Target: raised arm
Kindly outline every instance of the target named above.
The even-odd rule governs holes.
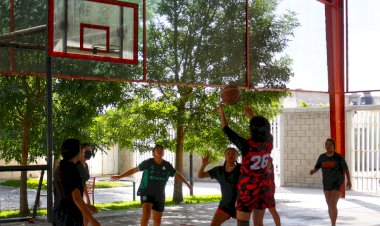
[[[245,113],[250,120],[254,117],[254,114],[252,108],[246,103],[245,102],[244,107]]]
[[[124,177],[127,177],[133,174],[138,172],[138,167],[134,167],[136,168],[133,168],[121,174],[117,175],[115,175],[111,176],[111,180],[118,180]]]
[[[204,171],[205,167],[210,163],[209,157],[202,157],[202,163],[199,169],[198,174],[198,178],[205,178],[210,177],[210,174],[209,173]]]
[[[223,128],[225,128],[227,125],[228,127],[228,124],[225,114],[222,103],[220,105],[219,103],[218,110],[220,114],[221,126]]]

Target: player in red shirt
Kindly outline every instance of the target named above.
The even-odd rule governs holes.
[[[238,185],[238,194],[236,207],[237,213],[238,226],[249,226],[249,221],[252,210],[254,214],[253,218],[255,226],[263,226],[263,220],[266,208],[275,207],[274,192],[271,188],[272,184],[268,176],[268,164],[271,152],[273,148],[272,137],[270,133],[270,126],[269,122],[265,117],[259,116],[254,116],[251,109],[247,104],[245,107],[245,111],[250,120],[250,138],[247,139],[240,136],[229,127],[222,104],[218,108],[221,119],[221,123],[223,130],[231,142],[236,145],[242,154],[241,176]]]

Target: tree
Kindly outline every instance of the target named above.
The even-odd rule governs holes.
[[[156,1],[157,5],[151,7],[157,10],[150,19],[148,25],[148,75],[155,80],[189,83],[228,84],[244,84],[244,77],[246,72],[245,55],[245,1],[232,1],[228,0],[214,1],[197,0],[193,1],[181,0],[168,0],[164,1]],[[166,141],[167,146],[176,152],[176,170],[182,173],[183,169],[183,151],[213,154],[228,144],[220,129],[219,120],[216,110],[219,89],[176,85],[176,86],[149,85],[145,90],[149,90],[149,99],[137,99],[128,106],[105,114],[103,119],[99,119],[105,126],[109,123],[126,125],[135,120],[139,122],[138,127],[125,127],[123,132],[117,131],[110,135],[110,139],[121,141],[121,145],[133,146],[133,140],[140,140]],[[252,41],[250,47],[251,81],[253,86],[267,88],[285,88],[292,73],[290,66],[291,60],[286,56],[280,55],[293,31],[298,24],[293,13],[286,14],[281,17],[277,17],[274,12],[278,3],[274,0],[258,0],[248,6],[251,26],[249,31]],[[243,101],[254,105],[255,113],[272,118],[280,111],[279,99],[288,94],[283,92],[253,91],[244,91],[243,96]],[[247,119],[244,118],[242,108],[237,105],[226,108],[226,112],[234,115],[233,126],[240,132],[245,132]],[[173,200],[178,203],[183,200],[182,185],[179,181],[175,181]],[[176,135],[172,138],[164,137],[170,133],[170,129],[174,129]],[[157,125],[146,123],[145,119],[152,119]],[[122,137],[128,135],[128,143],[122,142]],[[141,131],[136,133],[136,128]]]
[[[36,161],[37,157],[46,157],[46,87],[45,77],[33,76],[7,76],[1,75],[0,80],[0,157],[7,162],[14,160],[24,166]],[[110,106],[115,105],[123,99],[122,92],[126,84],[111,82],[101,82],[67,79],[53,79],[53,101],[54,151],[58,153],[63,140],[70,137],[74,137],[83,141],[101,144],[90,138],[90,126],[94,123],[92,119]],[[46,23],[46,17],[40,13],[46,11],[46,1],[29,2],[21,1],[15,1],[15,19],[16,29],[27,28]],[[45,51],[29,51],[18,49],[15,53],[15,71],[44,73],[46,66],[45,62],[46,56]],[[58,66],[101,72],[108,69],[106,64],[88,64],[84,61],[71,61],[60,59],[53,59],[53,71],[58,74],[61,70]],[[27,172],[22,170],[20,180],[20,213],[26,215],[29,211],[27,196]],[[41,44],[47,41],[44,33],[24,37],[18,37],[15,41]],[[2,48],[0,52],[1,68],[9,67],[10,57],[10,48]],[[0,1],[0,8],[1,15],[9,15],[9,1]],[[9,17],[0,21],[1,34],[9,31]],[[114,75],[112,70],[108,70],[109,74]]]
[[[150,73],[177,82],[200,82],[219,83],[241,83],[246,71],[244,48],[245,44],[245,14],[245,1],[232,1],[228,0],[216,1],[201,1],[173,0],[169,1],[161,1],[158,7],[156,20],[150,23],[149,31],[152,37],[148,46],[152,51],[149,62],[152,62]],[[249,31],[252,41],[250,46],[251,56],[251,69],[252,85],[270,88],[285,88],[289,78],[292,74],[289,67],[291,62],[287,56],[278,56],[285,47],[289,36],[297,25],[297,23],[292,14],[286,15],[282,18],[276,18],[274,11],[277,5],[277,1],[266,1],[260,0],[248,6],[251,26]],[[183,169],[182,164],[184,146],[188,151],[193,151],[187,147],[186,135],[208,134],[209,138],[215,137],[216,131],[208,132],[200,129],[198,125],[211,125],[215,124],[214,104],[208,100],[215,99],[216,93],[207,94],[207,89],[196,88],[184,86],[176,86],[170,97],[178,97],[172,102],[176,109],[176,115],[171,122],[176,131],[176,169],[181,173]],[[275,93],[271,95],[268,93],[264,94],[270,98],[259,104],[263,106],[276,104],[284,94]],[[177,202],[182,202],[182,184],[176,180],[174,189],[173,200]],[[258,98],[258,94],[247,93],[244,95]],[[162,87],[163,93],[171,93],[168,89]]]
[[[15,160],[22,165],[28,165],[36,160],[37,157],[46,157],[46,135],[45,80],[41,77],[30,77],[0,76],[0,115],[1,113],[0,124],[1,129],[0,136],[0,157],[6,161]],[[55,80],[53,101],[54,107],[53,123],[54,129],[54,150],[57,154],[55,158],[59,157],[60,144],[67,138],[74,137],[84,141],[95,143],[102,145],[97,141],[90,138],[90,127],[94,123],[92,119],[99,114],[104,111],[105,107],[120,101],[122,88],[121,83],[68,80]],[[20,212],[24,214],[28,213],[27,192],[26,188],[27,172],[22,171],[20,181]]]

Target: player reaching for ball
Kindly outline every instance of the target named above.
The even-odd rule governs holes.
[[[142,207],[142,214],[140,224],[142,226],[148,226],[151,215],[153,219],[153,225],[157,226],[161,225],[161,220],[163,215],[165,203],[165,188],[169,177],[174,177],[183,183],[186,184],[191,192],[192,187],[179,172],[175,170],[171,164],[163,159],[164,151],[164,147],[158,144],[152,149],[153,158],[148,159],[139,164],[138,167],[133,168],[119,175],[115,175],[111,177],[111,180],[118,180],[124,177],[127,177],[139,171],[143,171],[142,181],[141,182],[138,191],[138,195],[140,196]]]
[[[237,192],[237,185],[240,175],[240,170],[241,164],[237,163],[238,155],[238,151],[234,148],[227,148],[225,151],[225,161],[223,166],[217,166],[211,169],[212,170],[205,171],[205,167],[210,163],[210,159],[207,157],[203,157],[201,166],[198,172],[198,178],[205,178],[210,177],[216,179],[220,185],[222,196],[222,198],[212,220],[210,226],[219,226],[232,217],[232,218],[236,218],[236,211],[235,207]]]
[[[263,220],[266,208],[270,208],[275,206],[274,194],[271,188],[271,184],[267,174],[267,167],[271,152],[273,147],[272,138],[269,121],[264,117],[260,116],[254,116],[251,108],[247,105],[245,105],[245,112],[250,119],[249,127],[250,131],[250,138],[246,139],[240,136],[229,127],[222,104],[218,108],[220,115],[222,128],[224,132],[228,137],[230,141],[236,145],[242,154],[241,176],[238,183],[238,192],[236,208],[237,210],[237,214],[238,226],[249,226],[249,222],[252,211],[253,211],[253,221],[255,226],[263,226]]]

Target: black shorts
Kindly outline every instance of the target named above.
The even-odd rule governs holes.
[[[140,198],[141,204],[146,203],[151,203],[153,204],[152,209],[159,212],[163,212],[164,211],[165,197],[161,197],[154,195],[141,195]]]
[[[336,191],[340,191],[341,189],[342,184],[334,183],[332,184],[324,185],[323,188],[324,191],[331,191],[335,190]]]

